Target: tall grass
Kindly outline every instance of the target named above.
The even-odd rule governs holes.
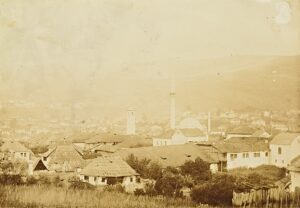
[[[33,207],[31,208],[40,207],[66,207],[70,208],[75,207],[98,207],[121,208],[160,208],[164,207],[168,208],[177,207],[196,207],[193,203],[187,200],[179,199],[168,199],[161,197],[136,196],[122,193],[99,191],[101,190],[77,190],[51,186],[15,186],[9,185],[9,186],[0,186],[0,207]]]

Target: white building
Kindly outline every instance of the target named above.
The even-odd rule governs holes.
[[[21,143],[12,141],[7,141],[9,142],[5,142],[0,148],[1,151],[3,152],[7,152],[11,153],[11,154],[14,158],[15,159],[19,159],[24,160],[28,162],[33,159],[34,155],[32,151],[31,150],[27,148],[23,145]]]
[[[222,153],[225,158],[227,162],[226,167],[229,171],[229,169],[244,167],[249,168],[253,168],[261,165],[265,165],[269,164],[269,147],[268,141],[258,138],[231,138],[230,140],[217,143],[212,145]]]
[[[276,136],[273,139],[270,143],[271,157],[270,156],[271,164],[275,165],[279,167],[286,167],[290,164],[291,160],[300,154],[300,133],[281,133]]]
[[[168,131],[156,138],[153,138],[153,146],[158,146],[173,145],[177,145],[191,143],[195,143],[199,142],[208,141],[208,137],[206,133],[205,133],[199,129],[177,129],[175,130],[170,130]]]
[[[288,170],[290,171],[291,179],[291,184],[290,189],[291,191],[295,191],[295,190],[297,186],[300,190],[300,154],[299,156],[292,160],[290,166],[289,164]]]

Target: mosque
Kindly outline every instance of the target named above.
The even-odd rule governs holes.
[[[190,117],[185,118],[180,121],[178,125],[176,125],[176,113],[175,98],[176,94],[174,81],[172,81],[172,85],[170,95],[170,129],[166,131],[162,134],[154,138],[153,139],[153,146],[177,145],[189,143],[195,143],[199,142],[208,141],[208,133],[210,130],[210,114],[208,114],[208,125],[207,127],[201,124],[197,119]]]

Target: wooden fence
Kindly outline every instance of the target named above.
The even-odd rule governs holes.
[[[300,196],[299,192],[288,192],[282,189],[276,188],[271,188],[269,189],[265,189],[253,190],[249,192],[248,192],[239,193],[233,192],[233,197],[232,201],[233,207],[250,208],[300,208]]]

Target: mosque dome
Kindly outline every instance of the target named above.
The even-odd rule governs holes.
[[[203,129],[206,128],[202,125],[201,124],[198,120],[194,118],[189,117],[187,118],[186,118],[182,120],[181,121],[178,126],[179,129],[195,129],[195,128],[199,129]]]

